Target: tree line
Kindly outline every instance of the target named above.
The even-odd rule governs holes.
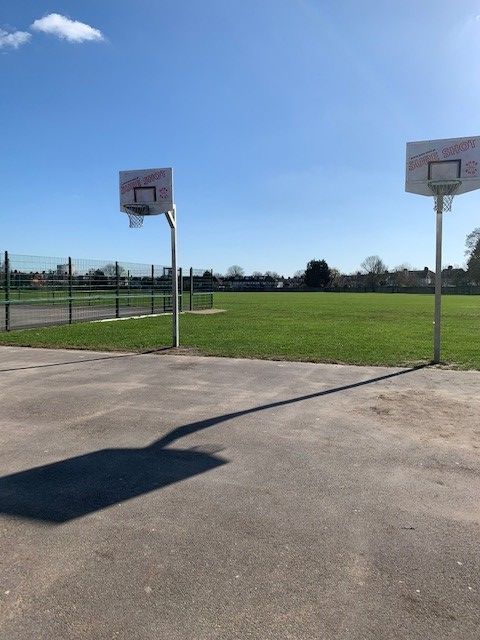
[[[418,271],[414,271],[406,264],[399,265],[389,272],[388,267],[378,255],[370,255],[363,260],[356,275],[361,276],[364,286],[372,290],[387,283],[399,286],[415,286],[414,273],[422,273]],[[325,259],[312,259],[307,264],[305,270],[296,272],[293,277],[308,287],[324,289],[331,287],[340,287],[345,278],[352,277],[341,274],[339,270],[329,266]],[[480,285],[480,227],[473,230],[466,238],[466,249],[465,254],[467,259],[466,270],[458,269],[456,284],[461,285],[471,284]],[[224,278],[232,280],[245,278],[245,271],[240,265],[233,265],[227,269],[225,275],[215,274],[217,278]],[[274,271],[267,271],[263,273],[257,271],[252,273],[253,278],[276,281],[284,278]],[[426,267],[423,271],[427,277],[429,271]],[[447,271],[453,271],[453,267],[449,267]]]

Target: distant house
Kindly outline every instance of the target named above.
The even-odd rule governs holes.
[[[422,270],[409,270],[409,275],[411,275],[413,282],[412,286],[416,286],[423,287],[434,285],[435,273],[431,271],[427,266]]]
[[[411,270],[406,268],[392,272],[388,274],[388,284],[398,288],[419,287],[428,287],[432,285],[434,281],[434,274],[427,266],[422,270]]]
[[[442,285],[445,287],[449,287],[464,286],[469,284],[469,278],[467,272],[462,268],[455,268],[452,266],[448,266],[447,268],[442,270]]]
[[[358,273],[352,274],[342,275],[340,279],[341,287],[344,289],[362,289],[366,288],[367,284],[367,275],[360,272],[356,272]]]
[[[302,275],[300,276],[296,276],[285,278],[283,278],[283,283],[284,287],[291,288],[298,288],[304,286],[305,282],[304,281],[304,276]]]

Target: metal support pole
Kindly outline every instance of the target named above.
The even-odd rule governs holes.
[[[211,291],[210,300],[210,308],[213,308],[214,304],[213,303],[213,269],[211,269],[210,272],[210,287]]]
[[[68,259],[68,286],[69,308],[69,324],[72,324],[72,320],[73,300],[72,298],[73,294],[73,285],[72,264],[72,260],[70,256]]]
[[[151,268],[151,313],[153,316],[154,312],[154,266],[152,263]]]
[[[9,260],[8,251],[5,251],[4,267],[5,269],[5,330],[8,331],[10,330],[10,265]]]
[[[177,255],[176,210],[175,205],[172,212],[167,212],[167,219],[171,228],[171,243],[172,265],[172,269],[171,273],[172,279],[172,321],[173,347],[179,347],[179,317],[178,284]]]
[[[177,267],[177,244],[176,221],[176,212],[174,208],[173,217],[174,224],[171,230],[172,244],[172,282],[173,330],[173,347],[179,347],[179,325],[178,292]]]
[[[442,228],[443,206],[443,196],[436,196],[436,263],[435,286],[435,301],[434,324],[434,352],[433,363],[439,363],[441,354],[441,305],[442,283]]]
[[[179,311],[182,312],[183,310],[183,271],[181,267],[179,269]]]
[[[189,285],[190,294],[189,305],[190,311],[193,311],[193,302],[194,304],[193,294],[194,280],[193,273],[193,269],[191,266],[190,271],[190,287]]]
[[[120,309],[119,307],[120,303],[120,300],[119,295],[120,297],[119,284],[119,268],[118,261],[116,261],[115,264],[115,285],[116,289],[115,300],[115,317],[119,319],[120,313],[119,314]]]

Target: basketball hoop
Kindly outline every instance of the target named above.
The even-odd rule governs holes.
[[[451,211],[453,199],[460,185],[462,184],[460,180],[451,180],[449,181],[443,180],[441,181],[428,181],[428,186],[434,196],[434,210],[437,210],[437,199],[439,196],[443,197],[443,211]]]
[[[145,204],[131,204],[123,206],[129,218],[129,228],[141,228],[143,225],[144,216],[149,214],[149,206]]]
[[[162,215],[167,219],[171,235],[172,275],[171,281],[172,313],[172,341],[175,348],[179,346],[179,302],[177,268],[177,234],[176,211],[173,192],[173,171],[171,167],[160,168],[128,170],[119,172],[119,181],[120,211],[128,215],[130,228],[138,228],[143,226],[144,216]],[[153,272],[152,274],[152,307],[153,303]]]
[[[425,196],[433,196],[436,225],[435,290],[433,357],[433,363],[437,364],[441,362],[441,311],[442,289],[442,236],[443,212],[451,210],[454,197],[480,188],[480,136],[408,142],[406,146],[405,188],[407,192]]]

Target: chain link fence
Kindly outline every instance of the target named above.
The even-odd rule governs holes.
[[[172,312],[172,269],[164,266],[66,257],[45,257],[18,255],[5,251],[0,253],[0,330],[8,330],[46,326],[51,325]],[[179,301],[180,312],[213,308],[213,276],[211,270],[190,269],[186,271],[179,269],[178,275]]]

